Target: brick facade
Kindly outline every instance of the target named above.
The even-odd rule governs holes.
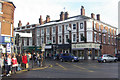
[[[14,4],[7,2],[0,1],[1,4],[2,2],[2,11],[0,11],[4,13],[2,14],[0,14],[1,17],[2,16],[1,18],[0,16],[1,27],[1,34],[6,35],[11,35],[11,24],[12,26],[12,36],[13,38],[14,26],[14,12],[15,8]]]

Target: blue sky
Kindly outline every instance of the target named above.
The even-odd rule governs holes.
[[[41,14],[44,21],[46,17],[46,15],[50,15],[51,20],[59,19],[60,12],[63,11],[64,11],[64,7],[65,7],[65,11],[68,11],[69,15],[69,17],[73,16],[78,15],[80,14],[80,10],[81,6],[84,6],[86,13],[85,11],[85,15],[90,17],[91,15],[91,13],[100,14],[101,18],[101,21],[105,22],[113,26],[117,27],[118,25],[118,1],[120,0],[99,0],[101,1],[97,0],[13,0],[14,3],[16,7],[15,12],[15,27],[17,27],[19,20],[21,20],[23,25],[26,25],[28,21],[31,24],[36,24],[40,22],[38,20]]]

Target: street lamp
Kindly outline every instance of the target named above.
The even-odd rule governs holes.
[[[68,30],[71,37],[71,39],[70,41],[70,36],[68,40],[70,47],[70,54],[72,51],[71,52],[72,48],[71,50],[72,46],[72,39],[71,32],[71,28],[69,27],[67,27],[67,32]]]

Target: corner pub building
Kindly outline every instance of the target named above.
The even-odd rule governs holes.
[[[44,43],[46,44],[45,49],[45,53],[46,57],[48,54],[54,55],[55,53],[59,54],[64,53],[72,53],[76,56],[77,56],[81,59],[86,59],[84,60],[91,59],[96,59],[99,55],[104,54],[110,54],[114,55],[116,51],[116,34],[117,28],[101,21],[100,18],[100,14],[97,14],[95,20],[95,14],[93,13],[91,13],[91,17],[85,16],[85,10],[83,6],[81,6],[81,15],[74,16],[72,17],[68,17],[68,12],[61,12],[60,14],[60,18],[61,19],[57,20],[50,21],[50,16],[48,15],[46,16],[46,20],[44,21],[42,20],[42,16],[40,16],[39,20],[39,24],[37,24],[29,25],[29,22],[26,26],[22,26],[21,20],[18,24],[20,25],[14,30],[17,32],[28,32],[33,34],[33,37],[31,38],[22,38],[22,40],[21,41],[24,47],[37,46],[37,47],[42,46],[43,42]],[[71,40],[71,44],[70,42]]]

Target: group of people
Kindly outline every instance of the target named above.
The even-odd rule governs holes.
[[[31,56],[32,55],[28,54],[25,53],[21,55],[22,54],[16,54],[18,55],[14,54],[11,54],[13,55],[6,53],[8,54],[1,54],[1,65],[0,63],[2,70],[2,75],[0,76],[5,76],[3,75],[9,76],[13,73],[14,74],[17,72],[15,71],[20,71],[20,70],[28,68],[29,64],[29,59],[30,61]]]

